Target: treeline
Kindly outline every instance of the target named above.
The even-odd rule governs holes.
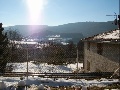
[[[79,42],[77,45],[75,44],[71,41],[68,43],[70,44],[64,45],[58,43],[48,42],[49,43],[45,42],[46,43],[42,42],[38,42],[40,43],[33,45],[29,45],[28,43],[27,48],[29,49],[26,49],[26,44],[20,45],[22,44],[16,44],[14,47],[14,48],[11,53],[11,61],[14,62],[26,62],[28,57],[29,62],[30,61],[37,61],[46,63],[57,64],[70,63],[75,62],[75,61],[77,57],[77,48],[78,50],[78,55],[81,61],[83,60],[83,47],[82,43]],[[80,45],[82,46],[79,46]],[[38,47],[40,48],[37,48]]]

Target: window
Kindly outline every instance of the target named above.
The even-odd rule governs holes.
[[[96,72],[102,72],[100,69],[96,68]]]
[[[103,44],[101,43],[97,43],[97,53],[101,55],[102,55],[103,51]]]
[[[87,59],[87,70],[90,71],[90,63]]]
[[[90,50],[90,42],[87,42],[87,50]]]

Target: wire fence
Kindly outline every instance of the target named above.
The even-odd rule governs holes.
[[[116,80],[116,81],[112,80],[111,82],[108,80],[115,79],[119,79],[120,75],[119,73],[120,67],[120,52],[119,47],[120,47],[119,43],[113,43],[93,42],[81,42],[78,44],[70,43],[66,45],[58,44],[59,43],[42,42],[38,42],[34,44],[23,43],[19,42],[13,42],[15,43],[10,43],[7,47],[3,47],[0,49],[5,49],[1,53],[4,55],[0,57],[1,60],[0,65],[0,75],[3,77],[11,77],[15,79],[11,79],[3,78],[5,83],[7,79],[7,83],[11,81],[12,85],[8,85],[9,90],[11,90],[11,88],[15,88],[19,90],[19,89],[23,88],[27,90],[34,90],[39,88],[42,83],[45,90],[45,85],[48,85],[50,90],[75,90],[75,89],[79,90],[83,88],[84,87],[88,89],[89,90],[96,90],[96,89],[100,90],[108,88],[114,89],[112,88],[120,88],[119,83],[120,82]],[[20,77],[22,78],[23,76],[26,77],[26,80],[19,80],[16,77]],[[72,82],[66,82],[65,80],[72,80],[70,79],[75,80],[76,84]],[[63,77],[64,79],[65,82],[57,81],[58,77],[61,81]],[[18,80],[18,82],[14,85],[12,81],[16,82]],[[62,87],[53,86],[55,85],[59,85]],[[90,83],[87,83],[91,81],[88,80],[94,80]],[[108,79],[105,84],[104,80],[105,80]],[[44,77],[44,80],[40,79]],[[1,85],[4,82],[0,82]],[[32,76],[34,78],[29,78]],[[106,78],[107,79],[102,79],[102,78]],[[37,78],[34,77],[37,76]],[[19,83],[22,82],[21,84]]]
[[[113,76],[117,76],[117,79],[120,75],[119,76],[120,60],[120,56],[119,43],[112,43],[94,42],[81,42],[78,44],[71,43],[66,45],[50,42],[38,42],[34,44],[30,44],[24,43],[24,44],[19,41],[19,42],[10,43],[7,48],[8,49],[4,51],[5,57],[5,62],[0,62],[1,71],[2,73],[13,72],[18,72],[37,73],[79,73],[102,72],[108,72],[113,73]],[[70,68],[74,68],[72,66],[68,68],[66,66],[73,63],[76,65],[74,71]],[[80,64],[78,63],[82,63],[83,65],[84,66],[79,66]],[[61,66],[64,65],[64,67]]]
[[[22,64],[20,65],[27,63],[25,64],[29,66],[23,67],[20,67],[22,72],[26,72],[27,70],[26,70],[27,68],[26,67],[27,67],[29,68],[28,69],[32,69],[31,68],[30,66],[33,65],[34,70],[34,74],[36,72],[37,74],[36,68],[41,69],[38,71],[40,72],[40,70],[44,72],[41,72],[42,73],[48,72],[47,71],[49,70],[47,69],[51,70],[53,69],[52,67],[48,68],[47,68],[45,72],[44,65],[45,67],[46,62],[50,67],[51,63],[56,69],[60,69],[62,67],[57,68],[56,65],[66,65],[72,63],[78,63],[76,62],[77,54],[77,49],[75,44],[64,45],[60,44],[55,44],[48,42],[49,43],[45,42],[39,42],[36,44],[21,44],[21,42],[17,42],[16,44],[15,42],[10,44],[9,44],[7,48],[8,49],[3,51],[9,55],[5,56],[8,58],[5,60],[3,60],[8,65],[2,65],[0,66],[8,66],[5,68],[5,67],[4,68],[5,70],[6,68],[5,73],[6,72],[12,71],[10,72],[16,71],[11,69],[17,68],[14,66],[18,64]],[[80,59],[79,57],[79,60],[82,64],[83,60],[83,52],[78,52],[81,57]],[[43,64],[44,66],[40,67],[40,65],[42,65]],[[3,67],[1,67],[1,71],[3,69]],[[37,67],[34,66],[36,65]],[[42,69],[43,67],[43,70],[41,70]],[[2,62],[1,64],[3,64]],[[28,70],[29,71],[31,70]]]

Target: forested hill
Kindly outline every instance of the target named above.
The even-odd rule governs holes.
[[[86,37],[87,37],[97,34],[107,31],[114,30],[112,29],[117,29],[118,26],[117,26],[113,24],[115,22],[109,21],[107,22],[82,22],[72,23],[56,26],[50,27],[49,30],[56,32],[64,33],[62,32],[67,33],[81,33]]]
[[[107,31],[114,30],[112,29],[117,29],[117,26],[111,23],[113,23],[113,22],[111,21],[107,21],[109,22],[84,22],[70,23],[57,26],[53,26],[41,25],[18,25],[7,27],[5,27],[5,30],[8,30],[10,28],[18,30],[20,33],[26,36],[36,34],[34,33],[38,33],[38,37],[40,33],[44,33],[45,36],[47,32],[47,36],[50,33],[54,34],[59,33],[61,33],[62,36],[66,35],[69,36],[71,35],[73,38],[73,34],[74,36],[77,35],[78,37],[78,33],[81,34],[83,34],[84,37],[87,37],[97,34]]]

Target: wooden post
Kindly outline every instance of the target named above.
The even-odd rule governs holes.
[[[28,47],[27,49],[27,81],[28,79]]]
[[[78,48],[77,50],[77,74],[78,72]]]
[[[119,10],[118,21],[119,34],[119,40],[118,44],[120,44],[119,42],[120,42],[120,9]],[[120,55],[119,57],[119,82],[120,80]],[[120,54],[120,45],[119,46],[119,56]],[[120,0],[119,1],[119,5],[120,3],[120,1]],[[120,4],[119,6],[119,8],[120,8]]]
[[[120,9],[119,10],[118,21],[119,34],[119,40],[118,44],[120,44],[119,42],[120,42]],[[120,55],[119,57],[119,82],[120,80]],[[119,46],[119,56],[120,54],[120,45]],[[119,5],[120,3],[120,1],[120,0],[119,1]],[[119,8],[120,8],[120,4],[119,6]]]

